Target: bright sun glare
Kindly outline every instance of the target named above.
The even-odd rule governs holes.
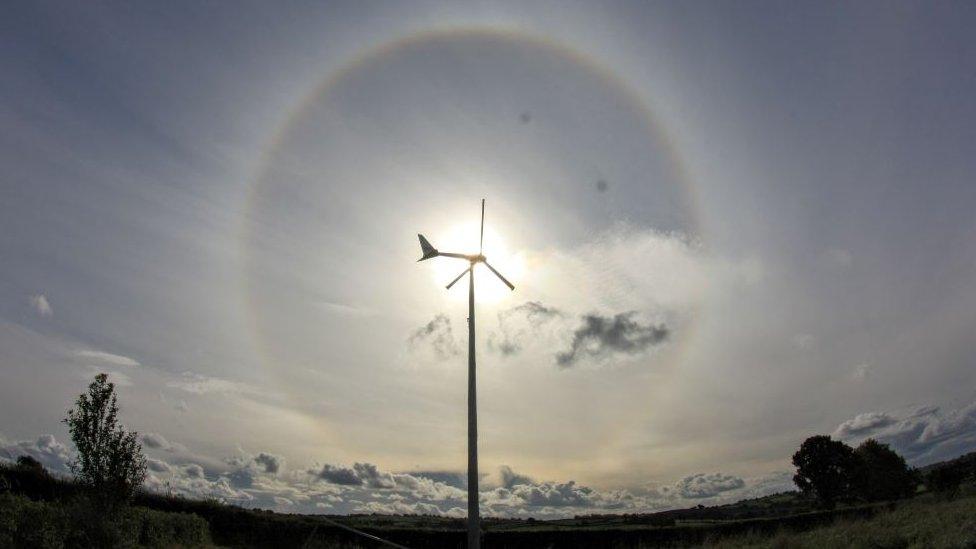
[[[521,255],[512,253],[498,233],[486,226],[485,231],[483,252],[490,264],[517,287],[524,269],[524,261]],[[479,223],[467,223],[456,226],[431,241],[439,251],[472,254],[478,253]],[[476,298],[478,302],[496,302],[512,293],[509,288],[483,265],[479,264],[475,267],[476,287]],[[449,258],[437,258],[432,261],[434,275],[438,285],[445,286],[466,268],[466,261]],[[449,294],[456,299],[467,299],[467,282],[464,278],[449,290]]]

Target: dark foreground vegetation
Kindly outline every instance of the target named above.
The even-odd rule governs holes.
[[[957,460],[926,469],[923,478],[934,480],[946,475],[960,480],[938,490],[925,488],[914,498],[893,502],[869,503],[840,503],[828,511],[814,499],[799,492],[778,494],[728,505],[633,515],[597,515],[558,520],[485,519],[485,546],[511,548],[548,547],[646,547],[673,546],[764,547],[970,547],[976,544],[976,487],[971,480],[976,453]],[[20,464],[0,465],[0,547],[377,547],[381,546],[325,521],[333,520],[412,548],[464,547],[465,539],[464,521],[440,517],[363,515],[344,517],[326,517],[282,514],[138,491],[128,506],[109,522],[97,515],[84,487],[74,480],[51,475],[26,459]]]
[[[792,459],[797,470],[794,480],[801,490],[723,505],[645,514],[581,516],[553,521],[490,518],[483,520],[485,546],[493,548],[627,548],[705,546],[740,547],[976,547],[976,453],[920,469],[909,468],[902,457],[885,445],[869,439],[855,449],[826,435],[807,438]],[[51,474],[34,459],[23,455],[14,463],[0,463],[0,547],[66,548],[81,547],[378,547],[382,544],[362,536],[362,532],[411,548],[461,548],[466,544],[464,520],[433,516],[360,515],[336,517],[282,514],[152,493],[141,488],[147,467],[136,433],[126,431],[119,422],[114,386],[101,373],[77,400],[65,419],[77,452],[70,478]]]

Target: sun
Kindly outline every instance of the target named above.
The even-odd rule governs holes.
[[[503,238],[489,226],[485,228],[483,252],[489,263],[510,281],[517,286],[524,269],[524,260],[522,254],[512,252],[507,246]],[[454,226],[443,234],[431,239],[432,244],[440,251],[473,254],[478,253],[479,223],[466,223]],[[475,266],[476,290],[476,301],[486,303],[493,303],[510,296],[512,292],[481,263]],[[442,257],[432,262],[434,267],[433,271],[436,282],[442,286],[446,286],[466,268],[466,261]],[[461,280],[448,291],[451,298],[460,300],[467,299],[467,280]]]

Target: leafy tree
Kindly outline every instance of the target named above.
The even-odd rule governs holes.
[[[951,465],[944,465],[930,470],[926,476],[925,481],[926,487],[930,490],[948,499],[953,499],[957,494],[960,486],[967,477],[967,472],[964,468]]]
[[[887,445],[880,443],[873,439],[866,439],[856,450],[864,465],[864,478],[860,484],[861,494],[863,498],[869,501],[883,501],[911,497],[915,492],[919,481],[916,472],[908,467],[903,457],[898,454]]]
[[[33,457],[29,455],[22,455],[17,458],[16,463],[18,467],[24,470],[33,472],[37,474],[46,474],[47,472],[41,463]]]
[[[106,373],[97,374],[86,393],[82,393],[63,421],[67,424],[73,442],[79,454],[69,466],[82,484],[89,488],[97,505],[106,511],[110,511],[127,502],[146,477],[147,462],[135,432],[128,432],[117,422],[118,408],[114,384],[109,382]]]
[[[863,463],[853,449],[841,441],[836,441],[825,435],[818,435],[807,438],[792,458],[793,464],[798,468],[793,480],[803,492],[814,496],[824,508],[833,508],[838,501],[849,500],[858,494],[863,475]]]

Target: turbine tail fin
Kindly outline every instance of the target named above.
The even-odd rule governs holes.
[[[422,234],[418,234],[419,239],[422,252],[422,257],[418,261],[422,261],[436,257],[439,255],[437,249],[432,246],[429,242]]]

